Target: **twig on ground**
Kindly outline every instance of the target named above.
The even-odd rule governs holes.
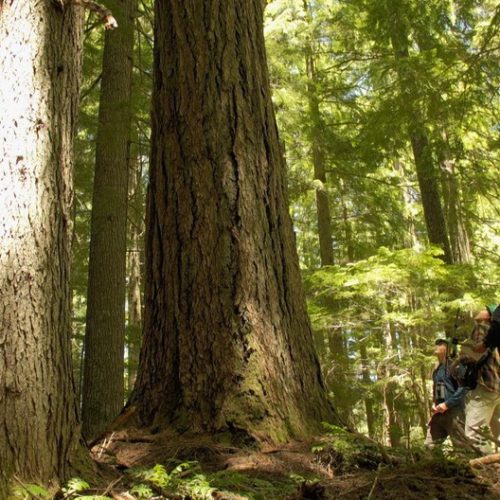
[[[116,432],[112,432],[109,438],[105,438],[103,442],[100,446],[100,449],[97,456],[99,460],[104,452],[105,451],[106,451],[113,441],[113,440],[115,433]]]
[[[111,482],[106,489],[102,494],[102,496],[106,496],[109,492],[111,492],[114,487],[122,480],[124,476],[120,476],[119,478],[114,481]]]
[[[377,472],[368,496],[367,499],[367,500],[371,500],[373,498],[373,494],[377,485],[381,470],[381,465],[380,462],[377,468]]]

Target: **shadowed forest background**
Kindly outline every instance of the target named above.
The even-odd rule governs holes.
[[[367,446],[399,449],[411,454],[423,443],[431,410],[432,345],[437,337],[468,338],[474,311],[498,301],[500,276],[500,209],[499,168],[500,6],[494,0],[269,0],[261,16],[255,0],[215,15],[219,2],[186,2],[186,8],[157,0],[156,39],[153,0],[103,1],[118,22],[117,30],[105,31],[97,14],[76,6],[60,36],[83,49],[78,111],[78,87],[55,62],[49,73],[64,91],[73,85],[73,104],[53,104],[59,109],[75,108],[74,173],[54,197],[71,210],[57,232],[70,231],[71,246],[50,244],[45,252],[68,264],[59,275],[69,279],[67,326],[55,309],[40,329],[71,331],[70,343],[54,340],[73,360],[54,371],[74,373],[74,390],[65,375],[57,394],[74,394],[60,417],[50,416],[40,426],[74,429],[80,414],[86,446],[137,424],[155,433],[170,430],[216,435],[227,447],[284,442],[325,432],[343,445],[318,467],[343,468],[333,459],[356,448],[340,428],[353,430]],[[3,418],[0,456],[24,481],[43,484],[51,477],[66,479],[75,468],[53,464],[68,461],[76,433],[39,456],[23,451],[34,443],[10,444],[24,432],[11,423],[22,407],[9,402]],[[0,359],[4,385],[0,397],[10,402],[30,370],[16,372],[25,351],[20,346]],[[163,467],[139,477],[157,495],[192,468],[197,457],[189,454],[167,473]],[[3,224],[2,285],[6,291],[14,280],[7,270],[17,254],[8,247],[15,231]],[[343,490],[351,498],[375,497],[378,474],[365,485]],[[4,333],[14,322],[11,308],[18,289],[13,285],[11,296],[2,298]],[[285,498],[283,491],[265,490],[249,483],[246,498]],[[0,0],[0,40],[8,48],[7,10],[12,7]],[[10,176],[2,174],[0,194],[23,189]],[[5,110],[16,75],[0,86],[0,99]],[[194,498],[210,498],[214,490],[207,487],[189,493]],[[14,263],[21,270],[32,265],[30,252]],[[262,20],[266,54],[258,38],[241,34],[259,32]],[[0,67],[17,64],[14,48]],[[3,201],[2,219],[18,202]],[[69,166],[58,149],[50,160]],[[37,137],[48,127],[44,119],[35,125]],[[66,498],[90,487],[76,484]],[[50,5],[50,16],[70,11]],[[17,165],[26,158],[15,153],[9,165]],[[134,496],[113,498],[151,498],[145,489]],[[38,267],[57,268],[49,257]],[[52,142],[64,149],[69,136]],[[43,383],[43,368],[31,370]],[[218,343],[211,338],[219,329],[224,332]],[[7,146],[1,146],[4,161],[11,154]],[[57,47],[55,61],[67,61]],[[51,364],[41,348],[35,355]],[[67,127],[62,119],[52,136]],[[56,280],[43,273],[40,282]],[[275,134],[273,108],[280,136]],[[303,285],[308,314],[303,309]],[[144,331],[148,339],[141,350]]]

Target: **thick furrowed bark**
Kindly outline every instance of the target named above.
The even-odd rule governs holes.
[[[138,406],[140,419],[146,424],[173,422],[180,428],[214,432],[237,428],[279,440],[317,430],[321,420],[334,418],[325,394],[306,311],[285,188],[285,166],[280,149],[270,96],[262,30],[262,4],[258,2],[215,1],[156,2],[156,48],[151,171],[147,213],[145,318],[144,341],[137,384],[130,404]]]
[[[81,25],[79,17],[70,8],[61,13],[49,2],[14,2],[3,2],[0,12],[0,205],[0,362],[0,494],[13,473],[26,480],[47,482],[65,476],[78,442],[79,430],[71,367],[69,266],[70,256],[72,181],[72,144],[77,107],[80,69]]]

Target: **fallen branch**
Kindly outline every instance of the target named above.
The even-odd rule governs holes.
[[[471,459],[468,464],[472,467],[496,463],[500,463],[500,453],[496,453],[498,454],[493,454],[484,456],[479,458]]]

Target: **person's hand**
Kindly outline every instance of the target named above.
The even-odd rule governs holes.
[[[440,405],[435,406],[435,409],[436,413],[443,413],[447,411],[448,409],[448,408],[447,404],[443,402],[444,403],[438,404]]]

